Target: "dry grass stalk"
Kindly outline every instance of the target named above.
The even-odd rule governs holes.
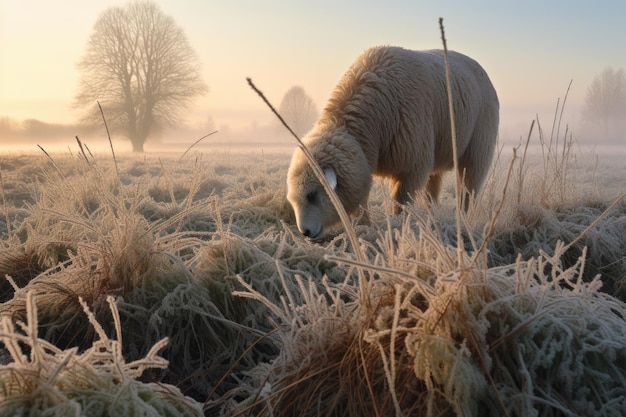
[[[462,218],[461,210],[463,206],[463,191],[464,191],[461,174],[459,171],[458,152],[455,117],[452,88],[450,77],[450,69],[448,59],[448,55],[447,44],[443,22],[443,18],[439,18],[439,23],[444,52],[444,59],[446,86],[451,131],[451,135],[453,159],[453,163],[456,181],[455,180],[456,212],[457,242],[458,260],[462,263],[462,253],[463,249],[461,245],[462,239]],[[464,264],[459,264],[459,268],[462,272],[465,268]]]
[[[39,329],[34,292],[27,292],[27,323],[18,323],[18,330],[9,317],[3,316],[0,325],[0,339],[13,361],[0,367],[0,412],[4,415],[21,415],[25,413],[32,416],[100,415],[153,416],[203,416],[200,407],[190,399],[183,396],[177,388],[166,384],[143,383],[138,380],[147,368],[167,368],[167,361],[157,355],[167,345],[167,339],[163,339],[152,347],[145,357],[129,363],[125,362],[122,354],[121,327],[115,302],[109,297],[108,302],[115,322],[117,339],[110,339],[84,301],[80,300],[89,321],[93,326],[99,338],[91,347],[79,353],[77,348],[63,350],[38,337]]]
[[[354,253],[358,260],[365,263],[367,259],[363,252],[359,240],[356,235],[353,228],[349,217],[337,195],[329,183],[321,168],[307,147],[302,141],[288,125],[262,92],[256,87],[249,77],[247,80],[251,88],[256,92],[292,135],[298,143],[299,148],[303,151],[318,180],[323,186],[340,218],[342,224],[352,244]],[[359,283],[361,294],[367,293],[368,288],[367,281],[367,277],[359,269],[360,278]]]

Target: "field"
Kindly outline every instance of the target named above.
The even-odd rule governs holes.
[[[440,203],[428,209],[421,199],[398,215],[392,214],[385,182],[376,182],[369,203],[369,220],[355,219],[322,241],[313,242],[299,235],[285,194],[290,152],[201,147],[184,152],[140,155],[99,153],[77,148],[70,152],[0,155],[0,415],[59,416],[394,416],[623,416],[626,405],[626,219],[624,154],[606,154],[542,139],[516,148],[501,146],[486,185],[467,213],[457,222],[453,176],[449,174]]]

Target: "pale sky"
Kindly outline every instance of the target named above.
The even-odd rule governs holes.
[[[208,95],[197,100],[186,121],[196,125],[211,115],[218,127],[228,125],[234,129],[271,122],[274,117],[248,86],[245,79],[250,76],[276,106],[286,91],[293,85],[301,85],[321,109],[341,76],[357,55],[370,46],[385,44],[415,49],[442,48],[438,19],[443,17],[449,47],[475,58],[488,72],[498,92],[501,105],[501,135],[524,136],[537,112],[544,125],[551,125],[557,98],[563,98],[571,78],[573,82],[566,107],[566,122],[575,125],[588,85],[607,66],[626,68],[625,38],[626,1],[533,0],[519,1],[362,1],[282,1],[274,0],[218,1],[156,0],[157,4],[181,26],[201,60],[204,79],[210,89]],[[61,2],[45,0],[0,0],[0,115],[20,119],[33,118],[53,123],[73,123],[78,115],[70,106],[78,85],[77,63],[82,55],[92,28],[100,12],[113,5],[124,5],[125,1],[103,0],[68,0]]]

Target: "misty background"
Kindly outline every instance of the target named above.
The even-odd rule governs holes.
[[[198,60],[198,76],[206,86],[175,119],[154,128],[146,140],[146,150],[183,149],[214,130],[218,132],[202,141],[198,146],[247,146],[258,144],[267,147],[293,146],[293,139],[247,85],[245,77],[250,76],[285,117],[298,124],[299,134],[303,134],[324,106],[327,98],[347,67],[364,48],[379,44],[393,44],[413,49],[441,48],[438,18],[443,16],[449,47],[474,57],[487,70],[499,94],[501,105],[500,142],[515,145],[526,138],[531,122],[537,118],[544,131],[559,123],[561,132],[581,145],[622,147],[626,128],[626,85],[624,70],[626,59],[619,51],[626,32],[620,21],[626,10],[622,2],[605,2],[601,8],[585,2],[529,2],[523,5],[496,5],[485,2],[462,6],[451,2],[388,2],[383,5],[366,1],[357,8],[350,2],[301,4],[238,2],[227,5],[207,5],[162,0],[152,3],[181,30]],[[63,9],[36,0],[37,6],[2,2],[0,6],[0,150],[36,149],[34,145],[66,147],[78,136],[93,149],[109,147],[104,123],[85,124],[74,104],[82,74],[78,65],[88,50],[98,19],[109,9],[127,7],[131,2],[101,1],[97,7],[73,0]],[[117,150],[132,150],[125,133],[114,131],[111,136]],[[283,103],[295,88],[300,93],[290,107]],[[104,105],[106,118],[113,124],[114,115]]]

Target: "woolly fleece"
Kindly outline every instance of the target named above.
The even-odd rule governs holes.
[[[303,140],[326,175],[349,214],[366,205],[374,175],[390,179],[393,198],[401,205],[410,202],[417,191],[425,188],[430,200],[436,201],[440,190],[442,174],[454,168],[443,50],[413,51],[398,47],[372,47],[360,55],[340,80],[316,124]],[[460,171],[468,192],[478,192],[489,169],[495,147],[499,118],[499,104],[496,92],[486,72],[476,61],[458,52],[448,51],[454,103]],[[326,228],[338,222],[339,217],[301,150],[297,149],[293,155],[287,178],[288,199],[294,210],[298,227],[303,234],[313,238],[323,236]]]

